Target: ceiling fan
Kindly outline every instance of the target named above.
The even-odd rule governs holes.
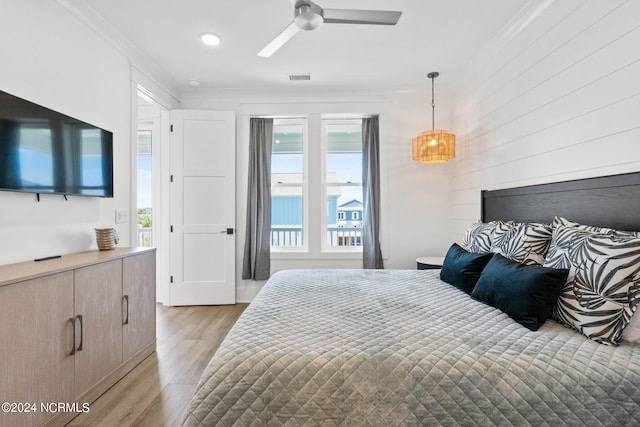
[[[403,12],[397,11],[369,10],[341,9],[324,9],[310,0],[296,0],[294,6],[294,21],[289,25],[261,50],[257,55],[263,57],[269,57],[295,35],[301,30],[314,30],[324,23],[355,24],[388,25],[395,25]]]

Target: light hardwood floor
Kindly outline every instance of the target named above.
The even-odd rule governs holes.
[[[90,412],[81,415],[72,420],[69,426],[150,426],[157,427],[178,425],[183,410],[194,391],[201,373],[221,342],[247,305],[239,304],[227,306],[157,307],[157,351],[145,360],[98,399],[90,405]]]

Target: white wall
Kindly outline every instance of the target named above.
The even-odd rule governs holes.
[[[449,246],[450,190],[448,177],[452,168],[447,165],[421,165],[411,160],[411,138],[418,133],[431,127],[430,106],[425,100],[430,89],[426,83],[424,90],[382,94],[344,93],[326,93],[322,94],[300,91],[293,94],[257,93],[234,93],[199,90],[183,94],[181,107],[187,109],[232,110],[237,113],[237,133],[236,250],[237,301],[250,301],[264,283],[241,280],[242,257],[245,237],[247,172],[248,168],[248,118],[253,115],[317,115],[323,113],[380,113],[382,188],[382,248],[386,268],[415,268],[415,259],[420,256],[443,254]],[[272,272],[285,269],[308,268],[362,268],[362,260],[347,256],[333,256],[317,253],[293,256],[275,254],[272,258]],[[319,159],[308,159],[317,163]]]
[[[83,21],[69,2],[45,2],[34,0],[1,0],[0,5],[0,56],[7,59],[0,68],[0,89],[113,131],[115,155],[115,199],[101,199],[70,197],[67,202],[58,196],[44,196],[39,204],[31,194],[0,192],[0,265],[55,254],[62,254],[95,248],[94,228],[115,226],[122,239],[121,246],[132,244],[132,224],[114,224],[115,209],[128,209],[130,219],[135,217],[134,194],[131,189],[133,151],[130,142],[135,129],[135,105],[132,101],[132,81],[142,84],[157,95],[153,87],[147,87],[150,80],[125,58],[124,54],[99,35],[100,29]],[[199,91],[183,94],[184,99],[179,108],[192,109],[233,110],[237,112],[237,252],[238,300],[249,301],[263,283],[243,282],[240,278],[244,237],[248,137],[242,128],[243,119],[264,106],[263,114],[271,114],[284,111],[281,105],[297,106],[295,113],[377,112],[381,114],[382,164],[385,171],[383,186],[383,248],[386,268],[415,268],[415,257],[442,253],[449,244],[449,195],[448,178],[451,168],[446,165],[424,166],[410,160],[410,138],[431,126],[427,99],[429,88],[426,78],[424,87],[416,91],[402,91],[395,93],[311,93],[295,88],[288,94],[251,92],[224,94]],[[274,261],[274,270],[307,267],[360,267],[360,260],[343,261],[308,258],[300,260],[279,259]],[[168,93],[166,107],[175,109],[180,102]],[[162,198],[162,207],[167,208],[168,197]],[[169,261],[163,257],[161,265],[168,266]],[[164,173],[168,159],[162,159]]]
[[[41,202],[36,204],[34,194],[0,192],[0,265],[55,254],[62,254],[96,248],[94,227],[115,227],[120,235],[122,246],[128,246],[130,239],[129,224],[115,224],[115,209],[130,210],[130,140],[131,130],[130,67],[127,61],[102,39],[57,2],[33,0],[1,0],[0,5],[0,89],[65,114],[107,129],[114,133],[114,199],[104,199],[71,197],[65,202],[61,196],[41,196]]]
[[[457,158],[453,161],[452,240],[460,240],[467,226],[480,218],[480,190],[502,188],[629,172],[640,171],[640,14],[640,1],[596,1],[564,0],[553,2],[533,2],[466,70],[466,76],[459,79],[464,93],[454,111],[454,129],[458,137]]]

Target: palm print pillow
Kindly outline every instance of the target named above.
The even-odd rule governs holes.
[[[494,231],[497,225],[501,223],[500,221],[493,221],[487,223],[477,222],[470,226],[465,235],[460,245],[462,247],[468,252],[477,253],[489,253],[491,250],[492,240]]]
[[[526,223],[504,222],[497,225],[493,235],[491,251],[499,254],[514,261],[527,265],[543,265],[550,245],[553,227],[549,224],[535,223]]]
[[[640,300],[640,239],[629,235],[597,233],[572,227],[558,226],[554,231],[550,248],[544,266],[556,268],[570,268],[566,283],[554,309],[554,317],[567,325],[576,329],[591,339],[606,344],[617,344],[625,327],[629,322]]]
[[[574,227],[584,230],[598,233],[609,234],[613,232],[614,230],[607,228],[600,227],[582,224],[572,221],[560,216],[555,216],[552,224],[553,228],[561,226]]]
[[[580,229],[598,233],[611,234],[625,235],[629,235],[633,237],[640,237],[640,232],[628,231],[623,231],[614,229],[595,226],[587,225],[582,224],[571,221],[562,217],[556,216],[553,221],[552,225],[554,228],[562,225],[566,226],[575,227]]]

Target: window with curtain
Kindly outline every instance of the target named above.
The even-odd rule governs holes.
[[[269,248],[279,259],[296,258],[299,253],[331,259],[330,253],[338,253],[352,260],[362,257],[363,265],[376,265],[368,268],[381,268],[379,245],[379,182],[376,177],[379,173],[378,156],[378,117],[362,118],[314,114],[303,118],[273,118],[273,132],[271,138],[270,166]],[[376,261],[372,264],[364,259],[371,259],[370,254]]]
[[[277,250],[288,250],[299,251],[305,249],[307,243],[305,223],[306,214],[305,203],[306,198],[305,159],[305,139],[306,119],[274,119],[271,161],[271,248]]]
[[[347,120],[323,120],[323,139],[324,175],[323,184],[324,198],[326,205],[326,218],[324,222],[325,236],[323,247],[330,250],[361,250],[362,242],[362,219],[363,200],[362,177],[362,119],[349,119]]]

